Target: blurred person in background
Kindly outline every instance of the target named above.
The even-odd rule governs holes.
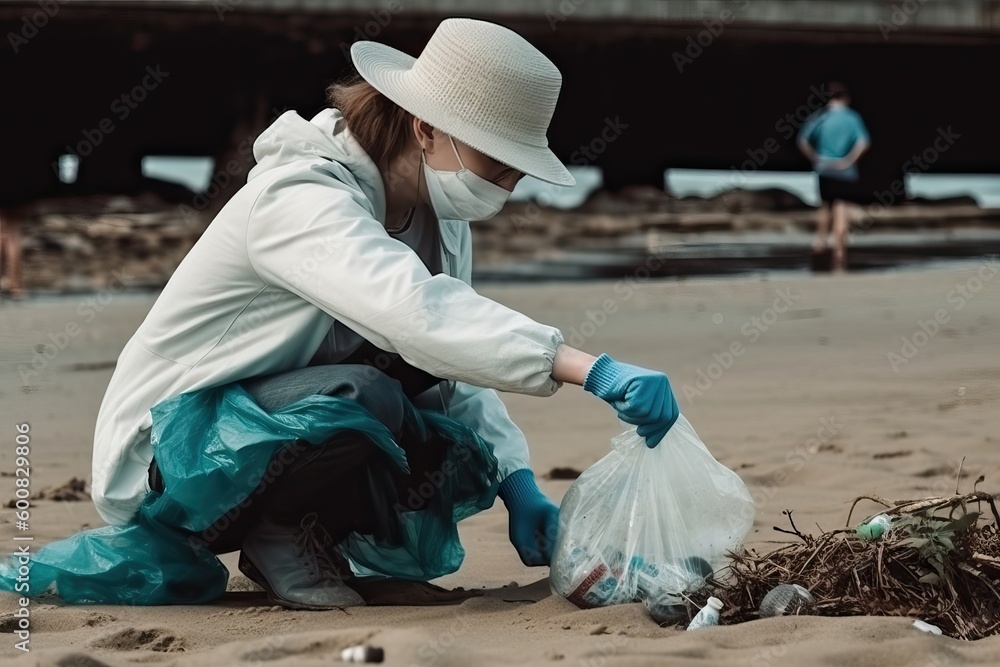
[[[817,234],[812,247],[816,255],[826,254],[831,218],[833,223],[834,243],[832,258],[832,271],[839,273],[846,269],[846,249],[848,237],[848,203],[865,204],[866,198],[860,187],[860,176],[857,163],[870,147],[870,138],[866,127],[860,115],[850,107],[851,99],[849,91],[843,83],[835,81],[826,86],[828,103],[809,117],[800,130],[797,143],[802,153],[810,160],[818,177],[821,203],[817,213]]]
[[[21,216],[16,208],[10,207],[0,207],[0,280],[6,277],[6,290],[13,299],[20,299],[22,294],[21,239]]]

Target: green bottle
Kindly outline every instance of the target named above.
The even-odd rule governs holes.
[[[885,514],[880,514],[869,521],[858,525],[856,529],[857,535],[862,539],[868,541],[876,540],[886,533],[891,528],[891,518]]]

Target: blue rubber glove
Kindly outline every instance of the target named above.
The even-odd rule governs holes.
[[[544,495],[537,486],[533,473],[530,469],[524,468],[516,471],[507,476],[499,486],[498,494],[508,509],[509,517],[509,538],[524,564],[529,566],[550,565],[557,535],[559,507]]]
[[[649,448],[656,447],[678,418],[679,410],[667,376],[661,372],[618,362],[603,353],[594,363],[586,376],[583,388],[609,403],[617,412],[621,420],[638,426],[637,434],[645,438]]]

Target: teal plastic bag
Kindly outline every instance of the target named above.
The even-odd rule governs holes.
[[[70,603],[158,605],[207,603],[221,596],[226,590],[228,571],[201,538],[202,533],[241,503],[258,487],[275,455],[296,443],[319,445],[345,429],[365,435],[386,455],[387,465],[409,474],[406,454],[383,424],[355,400],[321,395],[310,395],[268,414],[238,382],[175,396],[153,407],[150,440],[164,482],[165,492],[150,491],[130,524],[92,529],[44,546],[29,557],[28,590],[19,585],[18,556],[12,555],[0,564],[0,588],[32,598],[51,593]],[[492,447],[470,428],[438,412],[418,409],[404,399],[404,431],[418,440],[411,447],[437,437],[447,442],[437,490],[424,503],[397,509],[402,539],[387,541],[352,533],[339,547],[348,558],[383,576],[426,580],[456,571],[465,557],[454,523],[493,505],[499,484],[497,463]]]
[[[471,429],[440,413],[429,411],[420,411],[428,431],[450,443],[440,468],[418,480],[406,501],[411,509],[400,514],[404,537],[398,546],[379,542],[369,535],[351,533],[338,547],[345,557],[369,570],[395,577],[425,581],[455,571],[464,559],[465,552],[460,542],[456,523],[493,505],[499,485],[498,466],[490,445],[485,444]]]

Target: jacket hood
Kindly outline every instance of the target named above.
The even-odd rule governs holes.
[[[258,136],[253,145],[253,154],[257,164],[248,173],[247,182],[273,169],[301,160],[314,161],[318,158],[339,163],[349,171],[373,206],[376,219],[384,222],[385,212],[385,191],[381,175],[376,165],[349,131],[345,119],[338,108],[325,108],[308,121],[293,110],[286,111]]]

